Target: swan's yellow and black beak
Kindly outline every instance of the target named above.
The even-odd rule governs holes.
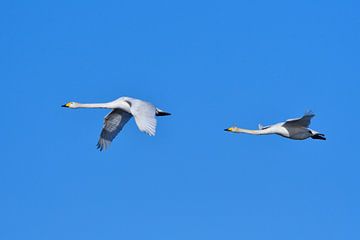
[[[232,127],[224,129],[224,131],[232,132],[233,130],[233,128]]]
[[[71,102],[69,102],[65,104],[60,107],[65,107],[69,108],[71,104]]]

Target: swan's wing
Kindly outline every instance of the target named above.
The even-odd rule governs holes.
[[[156,128],[157,122],[155,117],[156,111],[156,110],[155,106],[150,103],[141,100],[135,99],[129,99],[130,105],[130,110],[135,119],[135,121],[140,131],[144,132],[151,136],[154,136],[156,132]]]
[[[101,151],[105,149],[110,145],[112,141],[122,129],[123,127],[129,120],[132,116],[131,114],[124,111],[120,109],[115,109],[107,115],[104,119],[104,124],[99,140],[97,144],[97,148]]]
[[[271,127],[271,125],[265,126],[261,125],[263,124],[258,124],[258,129],[260,130],[264,130],[270,127]]]
[[[303,117],[294,119],[290,119],[286,121],[283,125],[283,126],[302,127],[309,127],[311,120],[315,115],[313,112],[306,112]]]

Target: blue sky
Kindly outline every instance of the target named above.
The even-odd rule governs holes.
[[[358,13],[359,1],[260,1],[245,1],[8,1],[0,9],[0,67],[2,114],[1,123],[2,127],[0,173],[0,238],[5,240],[22,239],[156,239],[247,239],[252,240],[281,239],[360,239],[359,153],[358,149],[359,95],[360,18]],[[106,102],[121,96],[132,96],[149,101],[174,115],[159,119],[157,136],[149,137],[138,131],[132,120],[105,153],[97,151],[96,145],[106,110],[72,110],[59,107],[68,101],[91,102]],[[228,134],[222,130],[233,124],[247,128],[256,128],[258,123],[269,124],[300,116],[307,110],[313,110],[316,114],[311,127],[326,134],[328,141],[293,141],[275,136],[255,136]]]

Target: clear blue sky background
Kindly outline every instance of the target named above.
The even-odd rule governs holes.
[[[303,240],[360,239],[360,192],[358,125],[360,120],[359,105],[360,1],[247,1],[5,1],[0,8],[1,37],[0,42],[1,116],[0,207],[0,240],[26,239],[47,240],[68,239],[194,239]],[[121,96],[132,96],[149,101],[174,115],[159,119],[157,137],[150,137],[138,131],[132,120],[106,152],[99,152],[95,147],[107,110],[72,110],[59,107],[68,101],[91,102],[109,101]],[[233,124],[248,128],[256,128],[258,123],[268,124],[303,115],[306,110],[312,110],[317,114],[312,123],[313,128],[326,134],[328,141],[293,141],[275,136],[260,137],[225,133],[223,129]]]

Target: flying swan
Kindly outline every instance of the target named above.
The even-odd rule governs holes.
[[[133,98],[129,97],[121,97],[111,102],[103,103],[85,104],[74,102],[69,102],[61,106],[63,107],[72,108],[96,108],[113,109],[109,114],[105,116],[104,123],[97,146],[97,148],[101,151],[105,149],[110,145],[112,141],[122,129],[124,126],[130,119],[133,116],[138,127],[140,131],[144,132],[151,136],[155,136],[157,122],[155,116],[161,116],[172,115],[157,108],[152,104],[148,102]]]
[[[326,140],[325,135],[311,129],[309,127],[311,120],[315,115],[311,112],[307,112],[303,117],[294,119],[290,119],[284,122],[279,123],[272,125],[267,126],[263,126],[259,124],[259,130],[252,130],[244,129],[236,127],[231,127],[224,130],[227,131],[237,133],[244,133],[256,135],[261,135],[276,134],[288,138],[296,140],[302,140],[306,139],[310,137],[313,139]]]

